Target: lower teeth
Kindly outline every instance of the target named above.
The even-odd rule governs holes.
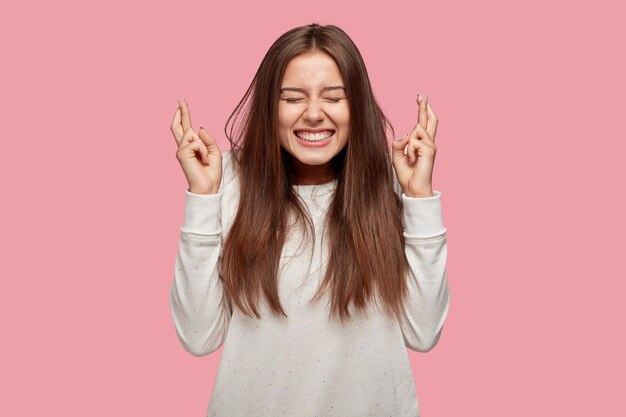
[[[331,135],[327,137],[322,139],[316,140],[312,140],[299,137],[302,139],[309,142],[319,142],[324,141],[331,137],[333,135]]]

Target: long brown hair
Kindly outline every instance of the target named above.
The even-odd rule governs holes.
[[[343,78],[351,116],[349,136],[346,147],[331,161],[337,176],[337,184],[327,216],[329,259],[324,277],[313,300],[321,298],[327,288],[331,287],[330,316],[338,314],[342,322],[350,317],[350,303],[363,312],[377,290],[388,314],[399,317],[407,288],[406,279],[407,265],[404,249],[401,200],[394,188],[394,175],[386,135],[386,127],[393,128],[374,98],[364,62],[356,46],[344,31],[337,26],[313,24],[288,30],[273,43],[260,65],[248,89],[226,123],[225,132],[231,144],[231,154],[240,183],[240,198],[238,210],[224,243],[222,261],[222,278],[225,291],[245,315],[260,317],[257,304],[262,290],[271,309],[286,317],[279,298],[278,271],[282,251],[288,231],[288,219],[291,212],[315,235],[311,220],[293,188],[294,181],[290,156],[280,145],[277,132],[279,92],[285,68],[291,59],[303,53],[322,51],[331,56],[337,63]],[[243,111],[243,123],[227,132],[228,124]]]

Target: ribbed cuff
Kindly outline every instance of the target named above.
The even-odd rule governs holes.
[[[423,238],[439,236],[447,231],[443,224],[441,197],[441,192],[433,189],[433,196],[429,197],[410,197],[402,192],[404,232],[406,237],[416,237]]]
[[[195,194],[186,189],[185,191],[186,195],[184,224],[181,227],[181,231],[198,234],[213,235],[221,233],[221,201],[223,194],[221,191],[215,194]]]

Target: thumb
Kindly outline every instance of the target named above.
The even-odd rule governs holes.
[[[404,149],[406,146],[409,135],[408,133],[403,136],[403,137],[399,139],[395,139],[392,144],[394,158],[401,157],[404,155]]]
[[[206,131],[203,127],[200,127],[198,134],[199,137],[205,145],[207,149],[209,154],[219,154],[220,150],[216,140],[210,135]]]

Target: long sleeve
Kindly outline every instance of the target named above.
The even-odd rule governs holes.
[[[443,224],[440,191],[433,190],[433,197],[412,198],[402,192],[405,251],[409,266],[408,279],[409,295],[403,309],[403,316],[400,324],[406,346],[414,351],[427,352],[438,343],[450,305],[450,297],[446,271],[447,252],[446,229]]]
[[[185,216],[184,223],[180,228],[179,250],[176,260],[173,280],[170,291],[170,309],[177,335],[185,350],[195,356],[203,356],[211,353],[218,349],[224,341],[232,313],[231,303],[223,290],[219,275],[219,263],[221,259],[222,240],[221,229],[221,203],[223,192],[211,195],[200,195],[186,191]]]

